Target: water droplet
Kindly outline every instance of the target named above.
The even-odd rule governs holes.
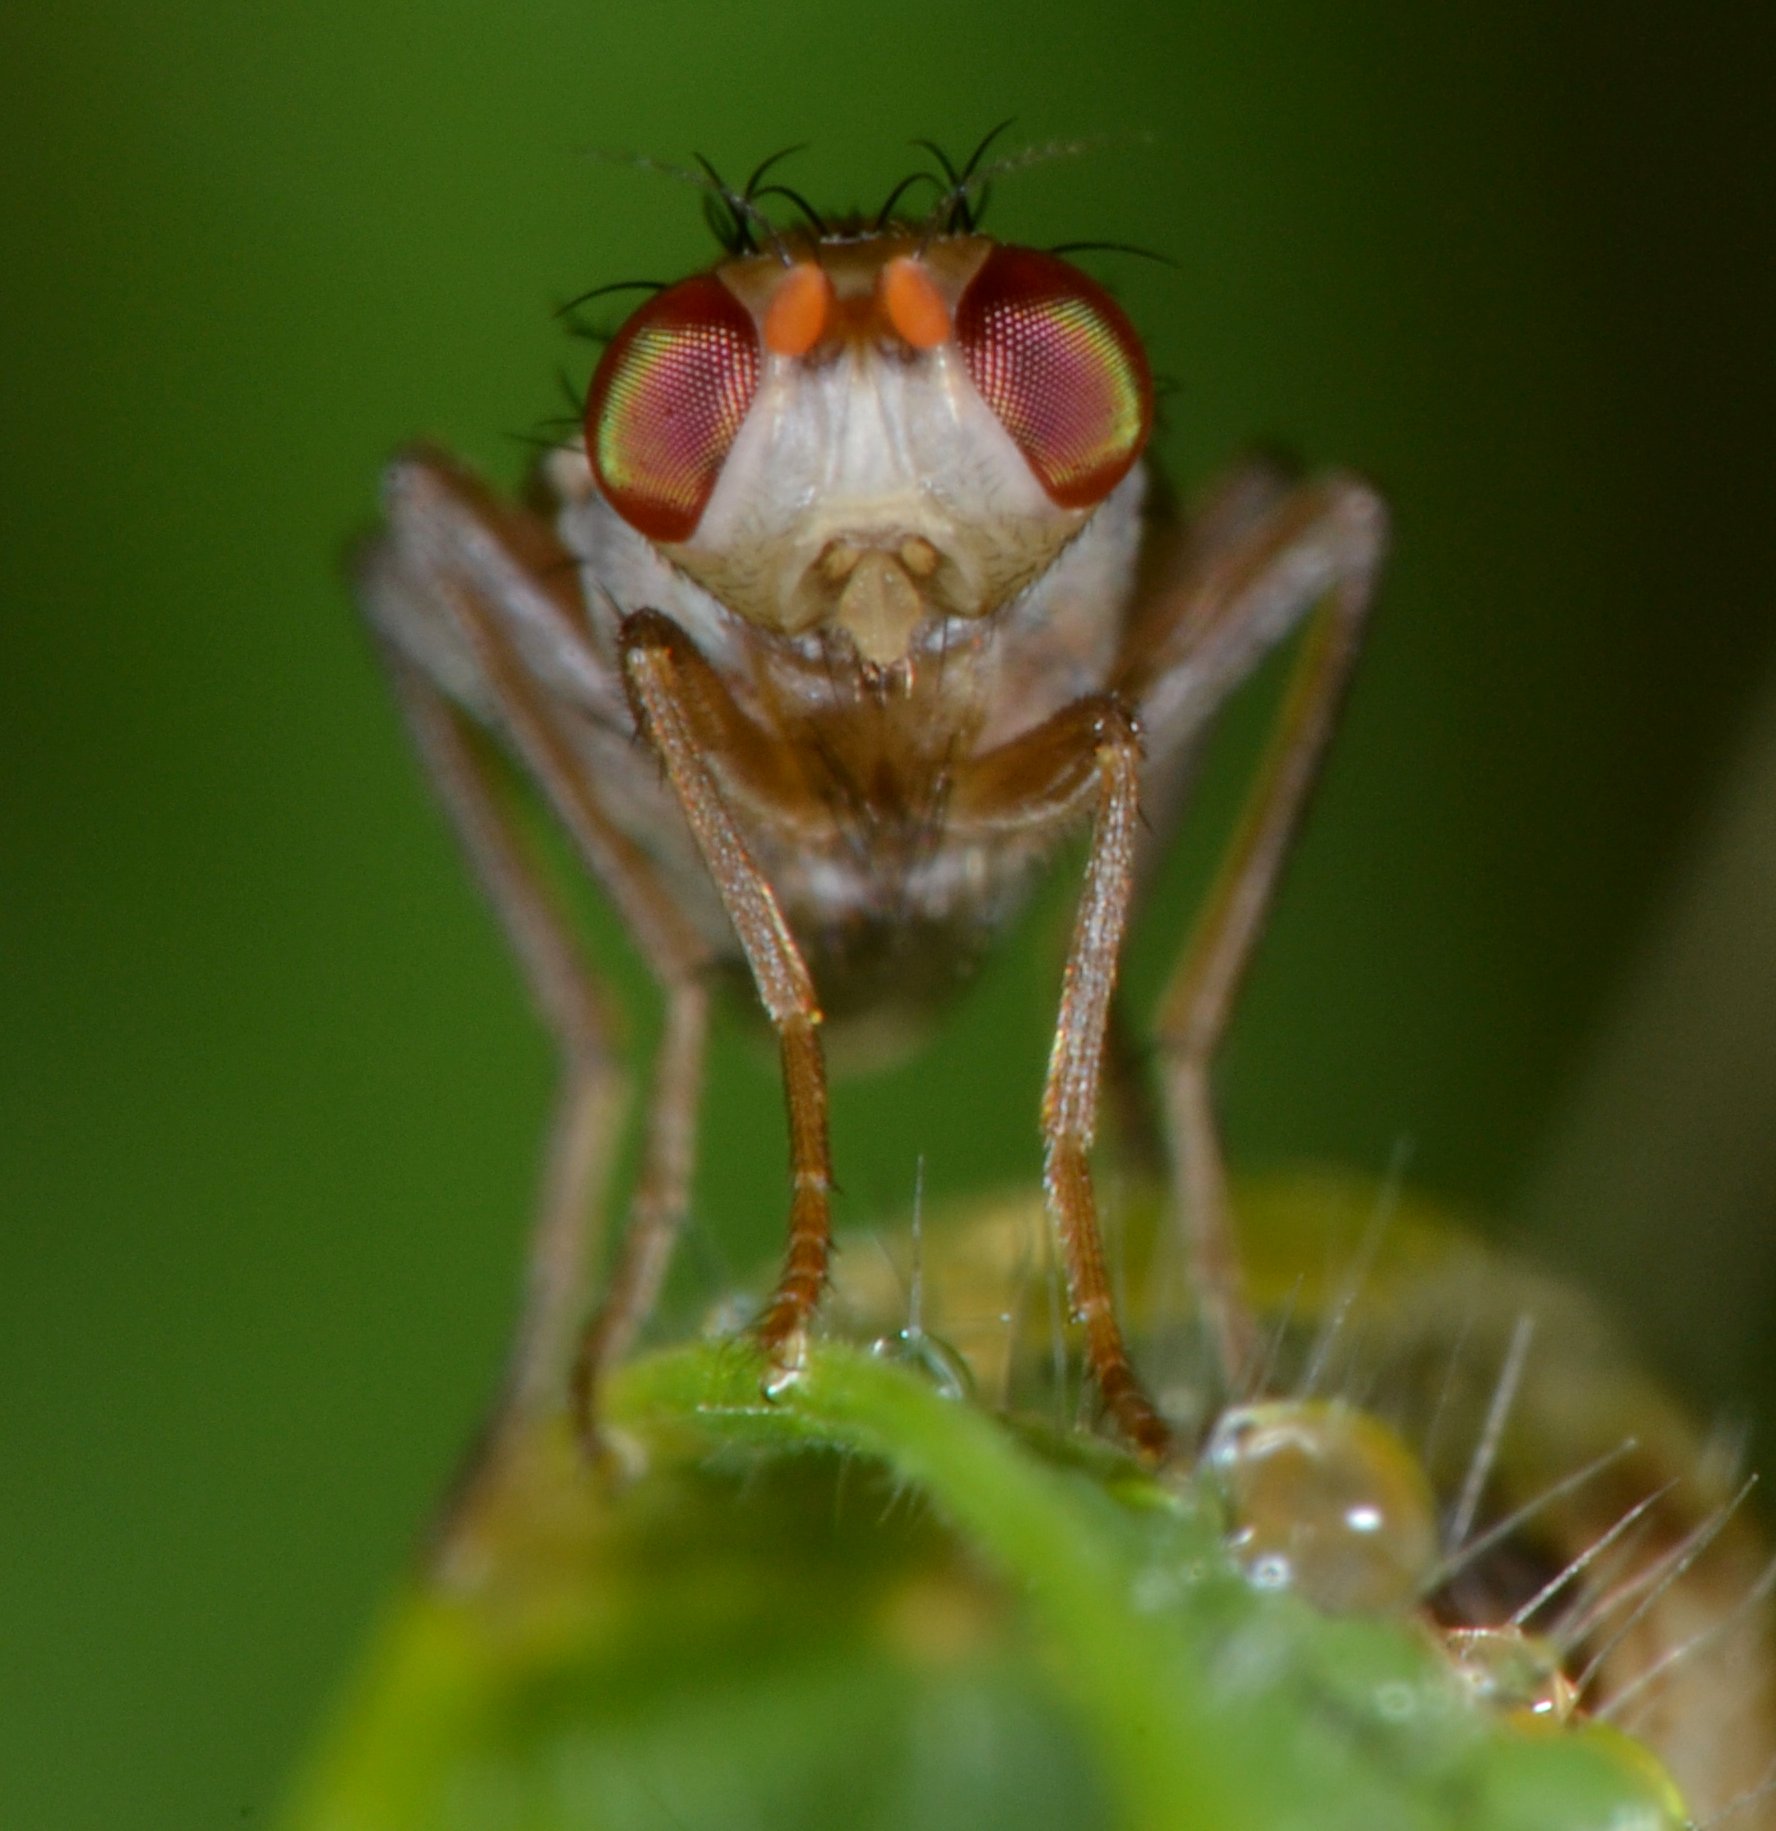
[[[1410,1607],[1422,1595],[1437,1565],[1439,1552],[1434,1499],[1423,1468],[1394,1432],[1373,1417],[1339,1401],[1268,1401],[1231,1408],[1221,1415],[1203,1457],[1229,1511],[1229,1546],[1256,1587],[1292,1589],[1331,1613],[1394,1612]]]
[[[976,1390],[973,1375],[965,1356],[943,1339],[921,1328],[907,1328],[871,1342],[871,1353],[878,1358],[904,1365],[923,1376],[943,1397],[956,1400],[971,1400]]]
[[[1560,1724],[1569,1720],[1577,1703],[1577,1691],[1563,1670],[1558,1653],[1551,1644],[1510,1625],[1497,1627],[1447,1630],[1444,1640],[1456,1673],[1481,1701],[1510,1713],[1525,1713],[1539,1721]]]

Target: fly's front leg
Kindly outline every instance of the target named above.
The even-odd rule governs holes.
[[[1156,1028],[1177,1201],[1183,1215],[1193,1281],[1230,1387],[1257,1363],[1255,1326],[1245,1299],[1230,1215],[1225,1167],[1210,1085],[1211,1068],[1327,746],[1355,660],[1385,545],[1386,510],[1368,486],[1348,477],[1299,486],[1268,515],[1239,531],[1180,602],[1177,613],[1190,638],[1162,671],[1145,684],[1143,704],[1170,703],[1168,741],[1181,749],[1260,654],[1315,610],[1253,788],[1196,924],[1162,994]]]
[[[1098,797],[1085,882],[1066,963],[1063,996],[1040,1111],[1045,1142],[1044,1188],[1062,1240],[1075,1312],[1085,1329],[1087,1356],[1104,1401],[1121,1429],[1144,1455],[1158,1461],[1170,1450],[1171,1434],[1134,1373],[1117,1321],[1104,1260],[1090,1167],[1090,1151],[1095,1135],[1106,1031],[1133,887],[1140,761],[1139,742],[1132,720],[1111,701],[1103,708],[1096,750]]]
[[[766,1391],[780,1390],[797,1376],[804,1354],[806,1331],[827,1281],[831,1241],[830,1193],[832,1188],[826,1073],[818,1029],[822,1017],[810,974],[770,886],[753,859],[705,757],[687,693],[687,681],[694,676],[704,700],[723,704],[726,692],[678,628],[658,613],[642,611],[625,620],[620,645],[638,723],[657,752],[740,943],[765,1010],[778,1036],[789,1122],[792,1198],[785,1270],[758,1323],[759,1336],[773,1367]]]
[[[1085,881],[1066,962],[1063,993],[1041,1105],[1045,1195],[1061,1247],[1073,1314],[1084,1330],[1087,1362],[1106,1406],[1123,1433],[1143,1455],[1158,1462],[1171,1448],[1172,1435],[1134,1371],[1116,1315],[1100,1234],[1090,1163],[1097,1122],[1109,1019],[1133,887],[1139,815],[1140,739],[1133,717],[1120,700],[1107,696],[1075,703],[1031,732],[960,771],[951,797],[951,821],[960,831],[1000,808],[1006,818],[1059,826],[1086,804],[1094,810]]]

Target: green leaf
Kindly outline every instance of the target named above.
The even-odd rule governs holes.
[[[396,1601],[287,1822],[292,1831],[647,1831],[691,1827],[1178,1827],[1215,1831],[1663,1831],[1684,1821],[1659,1767],[1627,1741],[1583,1724],[1561,1733],[1514,1721],[1476,1699],[1417,1616],[1328,1617],[1296,1595],[1254,1588],[1227,1554],[1221,1500],[1201,1476],[1147,1473],[1104,1443],[1004,1420],[909,1368],[838,1343],[815,1345],[802,1378],[776,1401],[761,1397],[762,1364],[747,1342],[701,1342],[635,1362],[612,1383],[609,1420],[629,1473],[595,1473],[554,1428],[524,1441],[494,1474],[436,1569]]]

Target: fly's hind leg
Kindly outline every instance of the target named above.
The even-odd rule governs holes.
[[[1146,676],[1143,698],[1176,707],[1157,739],[1176,751],[1189,748],[1228,690],[1267,649],[1307,618],[1308,628],[1259,772],[1195,926],[1163,990],[1155,1031],[1177,1206],[1182,1214],[1190,1272],[1227,1384],[1235,1387],[1257,1363],[1256,1331],[1244,1294],[1211,1084],[1211,1068],[1317,775],[1354,665],[1385,545],[1386,509],[1368,486],[1353,478],[1335,477],[1300,486],[1234,534],[1201,568],[1173,610],[1182,639],[1162,667]]]
[[[669,1249],[687,1205],[706,1018],[705,952],[644,857],[607,816],[566,720],[626,724],[621,688],[588,650],[575,619],[570,566],[542,522],[495,501],[477,482],[433,454],[414,454],[391,470],[387,488],[389,529],[361,556],[358,582],[419,752],[505,930],[563,1059],[562,1077],[527,1276],[527,1296],[502,1397],[482,1443],[483,1464],[522,1423],[561,1404],[584,1308],[602,1182],[612,1158],[625,1083],[613,1052],[613,1006],[547,887],[545,872],[512,815],[490,747],[495,733],[527,768],[586,865],[606,888],[666,998],[665,1022],[627,1233],[614,1279],[575,1363],[571,1380],[582,1437],[591,1440],[596,1378],[630,1341],[656,1297]]]
[[[529,1420],[559,1404],[585,1295],[600,1183],[611,1160],[624,1102],[624,1075],[612,1046],[616,1020],[605,992],[580,955],[502,804],[486,756],[460,714],[402,656],[390,649],[389,668],[417,751],[505,933],[560,1055],[559,1083],[526,1270],[524,1301],[487,1447],[493,1453],[507,1428]]]
[[[486,679],[496,687],[507,731],[589,866],[611,894],[666,999],[663,1030],[646,1117],[642,1161],[624,1239],[609,1285],[581,1340],[570,1378],[570,1401],[579,1435],[589,1451],[597,1450],[597,1390],[602,1377],[631,1344],[655,1304],[688,1204],[708,1012],[704,944],[691,933],[645,859],[609,820],[588,773],[545,698],[538,695],[506,630],[471,599],[460,608]]]
[[[684,974],[670,984],[648,1102],[648,1135],[639,1179],[631,1201],[628,1226],[600,1302],[583,1331],[570,1382],[571,1408],[583,1443],[595,1446],[598,1390],[604,1377],[626,1354],[657,1301],[688,1204],[708,1023],[708,993],[699,974]]]

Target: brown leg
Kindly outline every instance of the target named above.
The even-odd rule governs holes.
[[[1385,540],[1385,513],[1371,491],[1356,481],[1336,479],[1301,488],[1227,553],[1204,585],[1212,608],[1178,667],[1196,669],[1217,688],[1316,605],[1322,606],[1309,629],[1258,776],[1200,916],[1162,995],[1156,1026],[1179,1204],[1184,1214],[1190,1266],[1226,1379],[1233,1385],[1257,1358],[1256,1330],[1245,1300],[1229,1214],[1226,1178],[1210,1083],[1211,1066],[1326,749],[1358,649]]]
[[[708,1020],[708,995],[700,979],[687,978],[668,988],[664,1026],[655,1061],[648,1115],[647,1143],[622,1246],[599,1305],[583,1332],[571,1379],[572,1410],[582,1440],[591,1443],[596,1435],[597,1389],[606,1373],[623,1358],[656,1302],[687,1207]]]
[[[389,528],[359,554],[358,583],[425,762],[520,958],[541,1009],[562,1047],[565,1066],[531,1261],[529,1291],[506,1400],[487,1437],[497,1442],[509,1416],[558,1403],[585,1297],[596,1182],[610,1161],[620,1084],[610,1048],[612,1015],[496,785],[480,728],[499,733],[533,775],[569,838],[622,917],[666,999],[666,1020],[645,1127],[630,1224],[611,1284],[571,1374],[583,1434],[589,1434],[595,1379],[628,1345],[653,1302],[688,1201],[707,1003],[702,979],[708,952],[645,856],[608,817],[570,720],[618,731],[628,715],[623,682],[586,645],[576,571],[544,519],[496,501],[481,484],[435,453],[415,452],[391,467],[386,490]]]
[[[525,678],[504,632],[469,603],[463,614],[485,676],[499,696],[508,731],[593,870],[611,891],[668,1000],[640,1169],[623,1246],[600,1305],[584,1332],[571,1377],[571,1399],[578,1430],[590,1448],[596,1438],[596,1387],[613,1362],[627,1350],[655,1302],[687,1207],[707,1024],[703,945],[688,930],[640,853],[607,821],[572,750]]]
[[[1146,1458],[1161,1460],[1171,1447],[1171,1433],[1135,1376],[1118,1324],[1105,1266],[1090,1169],[1109,1014],[1133,884],[1140,760],[1139,742],[1131,719],[1109,706],[1101,724],[1097,757],[1099,795],[1086,876],[1066,965],[1063,997],[1040,1111],[1045,1141],[1044,1185],[1062,1248],[1074,1310],[1085,1330],[1088,1361],[1103,1399],[1121,1429]]]
[[[778,1033],[788,1111],[792,1181],[788,1252],[784,1272],[759,1321],[759,1335],[774,1368],[767,1391],[780,1390],[797,1376],[804,1353],[806,1330],[826,1282],[831,1243],[830,1194],[832,1185],[824,1059],[818,1035],[821,1014],[810,975],[774,895],[751,855],[707,764],[692,722],[684,681],[692,669],[708,680],[682,631],[658,613],[643,611],[628,617],[622,631],[622,657],[639,724],[656,750],[738,938],[768,1017]]]
[[[1036,833],[1062,833],[1088,805],[1094,812],[1090,852],[1065,970],[1064,988],[1040,1111],[1045,1147],[1044,1183],[1050,1216],[1058,1238],[1074,1317],[1083,1325],[1088,1366],[1112,1418],[1142,1454],[1158,1461],[1170,1450],[1171,1434],[1136,1377],[1118,1324],[1102,1248],[1090,1162],[1098,1115],[1115,982],[1134,883],[1141,749],[1134,718],[1114,695],[1077,701],[1021,737],[957,768],[947,816],[952,833],[990,835],[996,826]]]

